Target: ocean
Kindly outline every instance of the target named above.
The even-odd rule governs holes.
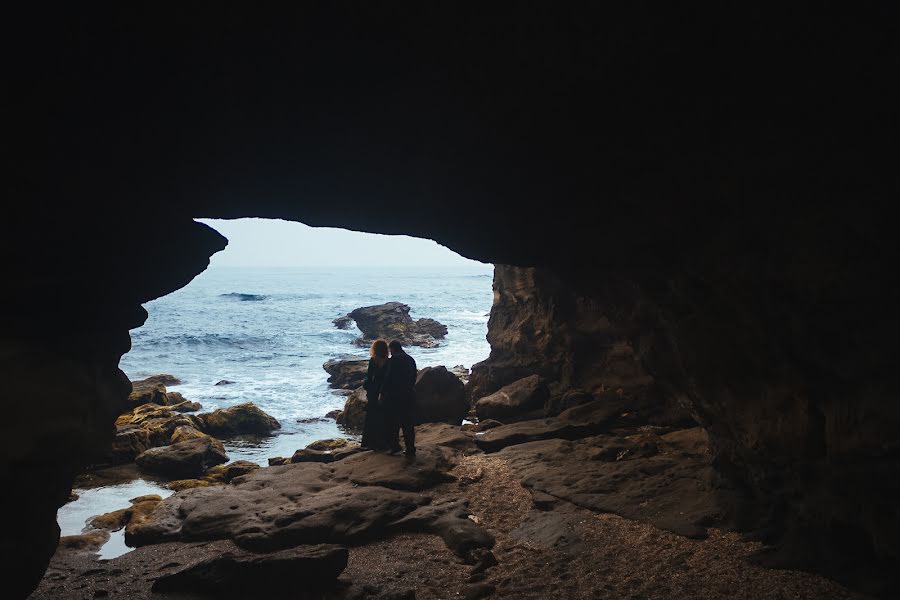
[[[332,419],[320,419],[329,411],[343,407],[345,397],[330,389],[322,364],[332,358],[367,357],[367,348],[352,344],[361,333],[355,328],[339,331],[331,320],[360,307],[398,300],[411,306],[411,318],[431,317],[448,326],[448,335],[437,348],[408,348],[419,366],[469,366],[486,358],[491,350],[486,340],[488,315],[493,301],[491,265],[427,268],[324,268],[294,267],[272,268],[226,267],[213,265],[181,290],[144,305],[150,316],[142,327],[132,331],[132,350],[122,358],[120,366],[132,381],[162,373],[176,375],[184,383],[168,388],[202,404],[205,412],[250,401],[280,421],[282,428],[276,435],[260,440],[225,440],[225,448],[231,460],[247,459],[266,466],[269,457],[288,456],[314,440],[343,436]],[[140,479],[129,483],[79,490],[80,499],[61,508],[58,517],[63,535],[79,534],[88,517],[127,506],[128,498],[147,493],[167,494],[171,492],[150,480]],[[115,540],[100,553],[108,558],[126,550],[120,540]],[[215,386],[222,379],[235,383]]]

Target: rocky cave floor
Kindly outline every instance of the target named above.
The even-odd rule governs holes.
[[[188,591],[157,592],[150,589],[159,578],[230,553],[247,554],[243,548],[272,551],[256,538],[255,546],[226,524],[228,515],[215,514],[217,498],[263,506],[263,510],[283,510],[270,504],[278,500],[302,508],[302,517],[280,520],[263,517],[263,539],[278,541],[279,548],[291,548],[295,543],[333,541],[349,548],[346,569],[315,592],[315,572],[288,570],[281,581],[271,581],[271,575],[258,575],[276,588],[260,589],[258,597],[364,598],[863,598],[834,582],[812,573],[766,569],[750,561],[760,544],[743,540],[741,534],[716,527],[697,529],[698,523],[714,523],[717,518],[702,458],[706,436],[698,429],[671,432],[617,431],[571,441],[549,439],[513,444],[498,452],[484,453],[475,445],[476,435],[448,425],[420,426],[419,454],[415,460],[363,451],[329,464],[305,463],[263,468],[227,485],[181,492],[161,503],[135,536],[147,544],[112,560],[100,560],[94,552],[60,547],[33,598],[202,598]],[[298,523],[319,519],[310,529],[292,530],[290,542],[277,537]],[[318,514],[314,497],[341,489],[345,500],[325,498]],[[410,510],[435,512],[419,521],[409,522]],[[656,437],[656,451],[646,452],[649,436]],[[415,497],[412,506],[397,508],[401,499]],[[466,507],[461,513],[439,509],[449,505]],[[312,479],[323,483],[300,492]],[[236,596],[257,597],[244,591]]]

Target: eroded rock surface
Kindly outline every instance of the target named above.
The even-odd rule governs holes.
[[[333,388],[351,390],[355,390],[362,386],[366,377],[368,366],[368,359],[336,359],[330,360],[323,364],[323,369],[329,374],[328,383]]]
[[[521,415],[530,411],[543,408],[549,396],[549,392],[546,382],[538,375],[532,375],[518,380],[505,386],[492,394],[479,399],[474,406],[476,413],[480,419],[496,419],[501,420]]]
[[[396,339],[407,345],[431,347],[437,344],[437,340],[444,338],[447,333],[447,327],[431,318],[422,318],[415,321],[409,316],[410,306],[399,302],[390,302],[384,304],[357,308],[344,317],[334,320],[336,326],[342,329],[348,328],[350,319],[355,322],[364,335],[358,342],[364,344],[380,338],[388,340]]]
[[[363,452],[329,464],[308,462],[260,469],[236,479],[229,486],[188,489],[165,500],[129,539],[139,545],[177,540],[188,541],[231,539],[240,546],[255,551],[271,551],[302,544],[335,543],[362,543],[408,527],[401,519],[433,501],[426,493],[430,488],[453,479],[448,472],[456,462],[455,453],[447,447],[426,446],[413,460],[381,453]],[[463,507],[457,506],[452,510],[440,510],[417,516],[418,522],[427,522],[428,530],[442,536],[451,548],[466,554],[490,537],[474,531]]]

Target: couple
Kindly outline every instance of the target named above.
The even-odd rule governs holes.
[[[404,453],[407,457],[415,457],[415,435],[413,419],[415,400],[414,390],[417,374],[417,367],[414,359],[404,351],[399,341],[393,340],[388,344],[385,340],[379,339],[372,343],[370,350],[370,359],[364,387],[367,393],[367,409],[361,446],[370,449],[387,449],[390,455],[402,450],[399,443],[399,430],[402,429],[406,449]]]

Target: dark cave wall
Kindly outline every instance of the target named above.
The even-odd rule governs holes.
[[[7,520],[0,543],[0,564],[3,568],[5,592],[16,598],[27,596],[42,576],[59,540],[56,510],[68,501],[74,476],[107,453],[115,433],[114,421],[122,411],[132,386],[117,364],[131,346],[129,330],[141,326],[148,315],[140,304],[183,286],[208,265],[208,256],[224,247],[225,239],[207,227],[184,219],[160,223],[142,222],[130,228],[117,228],[101,218],[79,224],[36,222],[3,240],[17,252],[4,255],[23,259],[6,263],[8,293],[4,295],[0,339],[0,374],[6,398],[0,429],[3,451],[0,455],[0,486],[4,491],[3,510]],[[157,233],[164,230],[174,237],[162,240]]]

